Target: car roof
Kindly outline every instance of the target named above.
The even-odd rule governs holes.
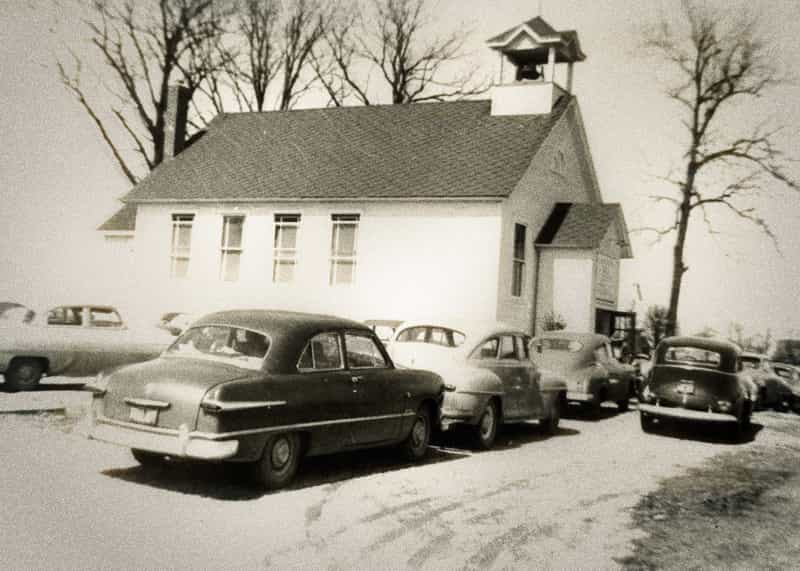
[[[404,323],[404,320],[384,319],[366,319],[363,323],[369,326],[381,326],[396,327]]]
[[[755,359],[764,360],[768,360],[768,356],[766,354],[762,354],[753,352],[743,352],[739,355],[743,358]]]
[[[714,351],[725,351],[734,352],[738,354],[741,353],[739,346],[732,342],[721,338],[711,338],[692,336],[674,336],[663,339],[659,344],[666,347],[679,346],[689,346]]]
[[[586,345],[594,345],[610,341],[608,336],[596,333],[586,332],[579,332],[563,330],[554,330],[552,331],[547,331],[537,335],[537,338],[554,338],[575,340],[581,342]]]
[[[373,335],[372,330],[362,323],[348,319],[329,315],[266,309],[238,309],[217,312],[205,315],[193,322],[191,328],[213,325],[224,325],[243,328],[264,333],[270,338],[271,345],[265,363],[265,372],[286,373],[294,372],[297,361],[308,340],[317,334],[327,331],[344,329],[363,331]]]
[[[340,328],[370,330],[365,324],[349,319],[328,315],[289,311],[261,309],[237,309],[216,312],[204,315],[195,321],[194,325],[227,324],[253,330],[266,332],[280,330],[313,330],[333,328]]]

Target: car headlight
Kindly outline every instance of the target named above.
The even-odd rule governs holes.
[[[730,411],[732,407],[732,403],[730,401],[724,400],[718,400],[717,403],[718,409],[722,412],[728,412]]]
[[[649,385],[645,385],[644,389],[642,391],[641,396],[643,401],[646,402],[650,402],[656,397],[655,393],[651,390]]]
[[[109,376],[101,371],[94,379],[85,385],[85,389],[92,392],[94,397],[102,397],[106,393],[108,384]]]

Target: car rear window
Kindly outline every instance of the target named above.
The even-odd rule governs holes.
[[[245,368],[259,369],[270,346],[269,338],[262,333],[242,328],[223,325],[210,325],[191,328],[184,332],[168,349],[167,353],[171,355],[194,357],[204,357],[222,361]]]
[[[583,347],[582,343],[576,340],[565,338],[542,338],[536,341],[541,347],[542,350],[562,351],[575,353],[580,351]]]
[[[717,368],[721,365],[721,353],[703,348],[688,346],[672,346],[665,352],[664,359],[664,363],[677,363]]]

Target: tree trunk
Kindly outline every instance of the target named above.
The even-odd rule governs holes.
[[[667,316],[665,331],[666,336],[671,336],[676,334],[677,330],[677,315],[683,275],[688,268],[684,265],[684,249],[688,227],[690,211],[688,202],[688,198],[686,198],[680,208],[680,214],[677,237],[673,252],[673,265],[671,285],[670,299]]]

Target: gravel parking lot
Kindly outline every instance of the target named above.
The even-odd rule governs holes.
[[[0,393],[0,411],[20,410],[34,398],[73,403],[50,413],[0,413],[0,479],[0,569],[203,568],[454,569],[611,568],[660,565],[658,557],[640,551],[651,514],[642,520],[641,501],[668,479],[680,477],[724,453],[783,451],[797,456],[800,416],[759,412],[747,443],[733,444],[715,431],[679,430],[649,436],[640,430],[636,410],[619,415],[611,406],[597,420],[571,413],[555,437],[542,436],[535,423],[506,427],[493,451],[478,453],[465,449],[458,435],[446,436],[420,465],[405,465],[392,450],[374,450],[306,460],[292,488],[267,495],[250,486],[243,472],[222,466],[176,463],[157,470],[139,467],[125,450],[84,438],[80,410],[88,395],[72,388],[21,394]],[[677,518],[657,518],[658,523],[679,525]]]

